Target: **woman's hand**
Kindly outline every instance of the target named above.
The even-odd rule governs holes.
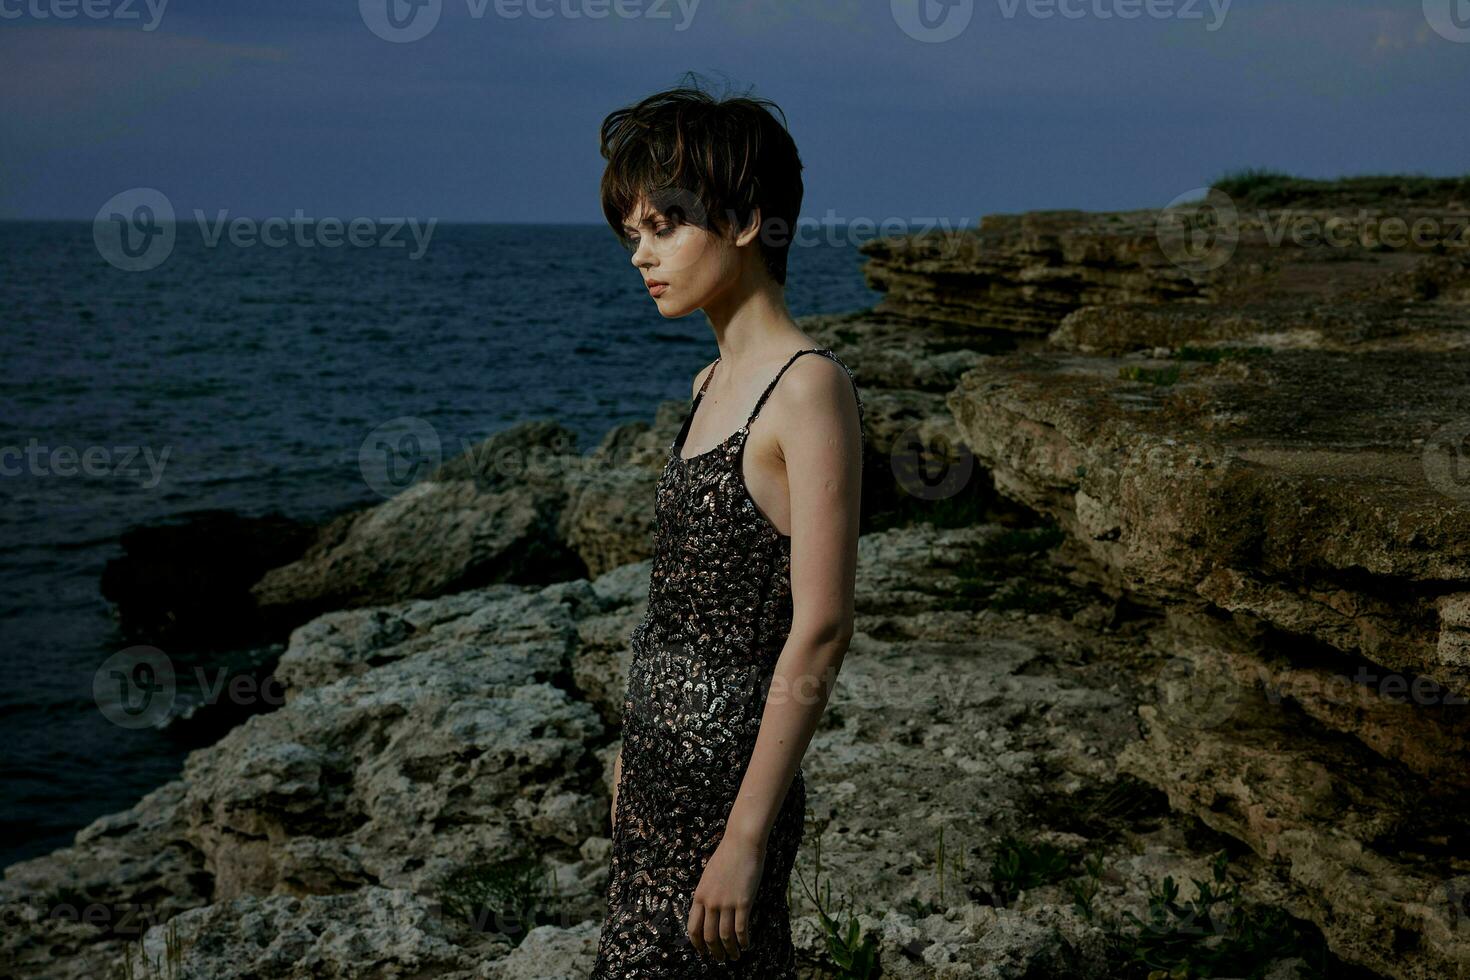
[[[750,947],[749,917],[766,858],[764,845],[726,834],[706,865],[694,894],[686,930],[693,945],[702,955],[711,956],[717,961],[738,960],[740,951]]]

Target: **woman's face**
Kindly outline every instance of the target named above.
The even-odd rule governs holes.
[[[735,283],[739,276],[739,253],[733,244],[687,218],[677,226],[662,212],[642,202],[623,228],[632,252],[631,261],[647,285],[658,283],[649,293],[660,313],[667,318],[681,317],[703,308]]]

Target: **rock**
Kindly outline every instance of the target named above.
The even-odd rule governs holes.
[[[590,454],[577,453],[572,433],[555,423],[529,422],[502,431],[440,466],[426,477],[378,506],[346,514],[324,526],[301,559],[267,570],[250,591],[276,632],[284,632],[323,613],[419,598],[431,598],[489,584],[542,584],[591,576],[651,556],[654,488],[688,405],[670,400],[659,407],[654,424],[636,423],[615,427]]]
[[[585,575],[585,566],[555,532],[568,497],[562,474],[576,455],[568,430],[548,423],[528,423],[500,432],[378,506],[346,515],[328,524],[301,559],[266,572],[250,590],[263,614],[278,624],[289,628],[323,612],[440,595],[494,583],[541,583]]]
[[[1373,209],[1326,204],[1290,211],[1252,207],[1247,199],[1236,203],[1212,195],[1222,213],[1215,235],[1199,245],[1186,239],[1188,222],[1209,209],[1186,204],[1166,213],[1154,209],[1120,212],[1043,211],[983,217],[978,228],[871,239],[859,248],[869,259],[863,270],[870,286],[887,294],[876,312],[923,324],[938,321],[960,328],[1040,338],[1053,332],[1068,315],[1085,307],[1169,306],[1303,303],[1314,298],[1463,301],[1470,282],[1465,259],[1442,242],[1464,226],[1464,204],[1392,201]],[[1404,221],[1406,233],[1403,247],[1385,246],[1381,238],[1388,219]],[[1419,242],[1406,232],[1422,221],[1442,234]],[[1318,229],[1315,238],[1300,229]]]
[[[1053,348],[1088,354],[1124,354],[1164,347],[1166,357],[1177,348],[1194,348],[1202,355],[1214,350],[1226,354],[1238,349],[1264,348],[1271,351],[1302,349],[1367,353],[1392,350],[1464,350],[1470,347],[1470,334],[1462,316],[1451,310],[1407,303],[1363,302],[1332,305],[1319,301],[1308,303],[1174,306],[1170,305],[1126,304],[1084,307],[1067,315],[1047,339]]]
[[[1191,664],[1186,685],[1139,709],[1146,738],[1125,748],[1118,762],[1126,770],[1167,791],[1174,807],[1193,813],[1211,827],[1238,838],[1285,869],[1293,886],[1285,902],[1295,913],[1320,922],[1334,951],[1387,975],[1425,978],[1452,975],[1470,951],[1456,933],[1454,913],[1444,899],[1444,882],[1454,875],[1455,859],[1441,850],[1455,835],[1467,783],[1452,757],[1465,749],[1409,702],[1394,704],[1325,670],[1249,661],[1258,644],[1229,620],[1173,609],[1164,638],[1174,653]],[[1418,773],[1386,765],[1376,753],[1399,757]],[[1198,681],[1202,675],[1226,679],[1204,694]],[[1333,728],[1355,730],[1358,741],[1342,739]],[[1350,716],[1355,702],[1372,723]],[[1299,709],[1326,724],[1302,723]],[[1430,764],[1436,748],[1452,754]]]
[[[1139,708],[1146,735],[1120,755],[1123,769],[1168,793],[1170,803],[1288,870],[1285,906],[1321,927],[1334,953],[1395,978],[1453,975],[1470,961],[1438,894],[1465,859],[1447,815],[1463,811],[1470,782],[1461,773],[1470,744],[1462,705],[1470,680],[1463,651],[1470,584],[1470,499],[1454,459],[1467,428],[1454,407],[1470,403],[1470,263],[1416,247],[1387,249],[1375,238],[1341,249],[1309,249],[1272,241],[1274,213],[1243,218],[1235,257],[1216,270],[1188,270],[1195,295],[1168,297],[1163,286],[1179,283],[1131,215],[1046,217],[1047,234],[1001,236],[999,256],[955,261],[960,276],[1019,262],[1044,263],[1047,284],[1101,281],[1104,289],[1069,309],[1058,295],[1044,308],[1055,322],[1022,324],[1047,342],[987,358],[965,374],[947,400],[966,442],[1002,492],[1060,523],[1082,570],[1115,597],[1170,611],[1161,641],[1171,652],[1151,700]],[[1447,221],[1456,213],[1414,207],[1405,215]]]
[[[0,976],[53,977],[57,980],[94,980],[124,945],[140,938],[148,928],[208,902],[213,888],[202,852],[183,839],[181,809],[186,793],[185,784],[177,779],[148,794],[127,811],[102,817],[77,833],[73,846],[7,867],[0,885],[0,906],[7,910],[6,927],[0,939]]]
[[[507,585],[327,615],[297,630],[279,668],[288,701],[190,757],[153,830],[141,834],[125,816],[110,825],[134,847],[189,856],[200,888],[185,904],[204,907],[172,921],[186,976],[431,976],[450,978],[585,976],[592,963],[606,885],[607,815],[615,734],[600,722],[620,708],[626,640],[647,598],[647,561],[592,579],[537,588]],[[858,915],[878,939],[886,976],[1108,976],[1099,932],[1067,911],[1072,900],[1060,883],[1033,889],[1011,908],[991,908],[989,870],[1003,832],[1042,823],[1067,826],[1052,838],[1079,852],[1106,826],[1127,826],[1170,870],[1194,859],[1181,834],[1135,790],[1121,786],[1112,758],[1137,737],[1135,710],[1152,689],[1132,682],[1142,622],[1112,620],[1111,635],[1080,625],[1073,612],[1098,604],[1092,589],[1077,585],[1046,544],[991,526],[944,529],[921,525],[863,536],[858,587],[859,632],[806,763],[812,813],[791,897],[805,976],[828,955],[807,885],[872,906]],[[481,931],[446,907],[454,874],[517,854],[535,854],[558,886],[553,918],[516,941]],[[119,977],[124,941],[75,936],[32,921],[7,939],[41,975]],[[1041,613],[1002,608],[1008,582],[1020,576],[1047,590]],[[1145,806],[1126,815],[1079,819],[1095,793],[1131,795]],[[1135,865],[1134,849],[1100,840],[1096,850],[1111,876]],[[58,880],[104,839],[100,827],[80,852],[49,857],[48,880]],[[1105,905],[1139,904],[1147,879],[1132,872]],[[149,930],[142,951],[166,960],[168,928]],[[154,871],[137,888],[177,887]],[[594,693],[573,685],[574,677],[600,677]],[[20,865],[7,874],[7,887],[22,885]]]
[[[606,827],[608,805],[602,778],[604,729],[593,708],[564,690],[580,618],[606,614],[609,601],[584,579],[539,590],[506,586],[333,615],[298,631],[281,665],[288,703],[239,726],[215,745],[190,754],[180,779],[147,798],[133,811],[106,818],[79,834],[75,847],[7,869],[1,892],[15,916],[1,948],[0,973],[94,978],[149,926],[207,904],[209,915],[185,922],[194,935],[215,937],[194,948],[198,975],[256,975],[310,976],[313,969],[342,970],[341,976],[441,976],[487,940],[439,908],[453,875],[523,854],[541,854],[556,874],[559,900],[573,922],[599,917],[607,854],[595,842]],[[380,915],[408,924],[402,937],[362,927],[364,917]],[[72,922],[72,907],[97,906],[101,926]],[[331,961],[358,950],[361,974]],[[280,922],[297,919],[304,932],[278,936]],[[462,949],[444,949],[441,933]]]
[[[122,980],[136,976],[169,976],[184,980],[251,980],[262,977],[283,980],[410,978],[425,980],[452,976],[472,978],[473,959],[459,946],[449,940],[445,928],[422,899],[405,890],[369,886],[346,895],[244,897],[188,912],[149,930],[139,947],[128,951],[112,964],[107,980]],[[160,964],[164,969],[150,973],[152,964]],[[123,964],[131,957],[131,972]]]
[[[1371,361],[1310,350],[1280,351],[1250,362],[1182,366],[1179,380],[1165,386],[1119,378],[1120,360],[1071,354],[1017,355],[991,359],[970,373],[950,398],[968,443],[989,467],[999,488],[1060,521],[1086,548],[1102,575],[1117,589],[1159,601],[1182,595],[1201,597],[1232,611],[1247,611],[1287,631],[1463,692],[1470,679],[1463,666],[1441,658],[1440,597],[1470,590],[1470,509],[1426,480],[1423,443],[1445,424],[1449,407],[1470,396],[1470,354],[1378,353]]]
[[[1063,316],[1080,306],[1124,302],[1152,302],[1200,296],[1202,289],[1158,251],[1154,211],[1114,213],[1104,217],[1076,211],[1043,211],[1014,215],[986,215],[975,229],[875,238],[859,247],[869,260],[863,270],[869,286],[886,294],[876,311],[918,322],[939,321],[958,329],[1047,334]]]
[[[455,594],[436,600],[419,600],[362,610],[347,610],[325,614],[296,629],[274,672],[287,697],[397,661],[447,642],[467,644],[489,637],[511,641],[535,632],[539,625],[523,620],[528,607],[541,603],[538,587],[506,584]],[[493,667],[504,672],[504,679],[511,684],[524,682],[528,676],[547,680],[561,669],[562,658],[559,650],[542,646],[533,648],[540,659],[528,672],[525,660],[508,658],[495,660]]]
[[[616,567],[650,557],[653,537],[653,501],[658,474],[641,467],[604,465],[594,456],[586,470],[570,481],[573,502],[564,513],[559,532],[586,565],[588,577],[595,577]]]
[[[588,920],[569,930],[546,925],[531,930],[517,948],[507,956],[493,963],[482,975],[489,980],[584,980],[590,973],[595,957],[600,931],[600,920]]]
[[[379,884],[427,893],[455,868],[507,857],[543,839],[576,844],[600,826],[603,814],[593,802],[570,803],[563,794],[595,784],[598,768],[587,747],[602,737],[603,725],[591,708],[547,681],[565,674],[577,605],[597,603],[585,581],[543,590],[532,598],[473,594],[448,600],[460,614],[433,617],[421,634],[383,648],[380,665],[360,672],[347,663],[340,678],[291,693],[285,708],[253,719],[186,761],[188,838],[202,853],[215,881],[216,899],[275,892],[302,895]],[[330,677],[332,659],[318,659],[304,642],[284,657],[285,677]],[[416,603],[393,609],[392,616],[414,617]],[[311,674],[293,666],[310,662]]]

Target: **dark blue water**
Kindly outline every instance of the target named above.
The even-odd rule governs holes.
[[[716,353],[703,314],[667,321],[657,313],[627,255],[604,226],[437,225],[422,258],[410,260],[411,249],[204,244],[195,226],[182,226],[166,262],[148,271],[124,272],[102,259],[90,223],[0,223],[0,454],[0,536],[0,651],[7,681],[0,696],[0,866],[68,844],[74,832],[102,814],[123,809],[179,772],[185,748],[163,731],[120,727],[104,718],[93,693],[94,676],[105,659],[125,646],[99,587],[100,575],[124,529],[204,507],[318,520],[339,509],[383,500],[363,476],[358,453],[373,428],[406,415],[427,421],[449,455],[517,421],[552,417],[578,433],[584,452],[617,423],[650,418],[659,400],[688,398],[690,377]],[[792,249],[787,299],[793,315],[863,309],[879,298],[864,285],[856,246],[824,244]]]

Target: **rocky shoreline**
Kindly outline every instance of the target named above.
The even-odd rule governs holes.
[[[855,638],[826,717],[805,760],[811,810],[791,904],[804,977],[834,976],[831,940],[853,915],[886,977],[1087,978],[1141,976],[1141,958],[1290,979],[1470,977],[1470,857],[1463,842],[1470,673],[1470,471],[1459,470],[1470,425],[1470,248],[1385,244],[1384,216],[1452,224],[1470,213],[1461,183],[1424,191],[1352,185],[1230,186],[1229,256],[1193,248],[1181,260],[1156,211],[992,215],[976,230],[869,242],[866,276],[886,297],[874,311],[806,318],[803,328],[842,354],[863,390],[869,428]],[[574,978],[590,971],[606,882],[607,814],[630,632],[646,598],[653,484],[686,405],[669,401],[651,422],[617,427],[584,456],[554,422],[514,426],[380,506],[334,520],[248,587],[258,612],[290,637],[275,671],[286,701],[191,754],[180,778],[79,832],[73,846],[6,869],[0,892],[11,926],[0,945],[0,974],[60,978]],[[1352,221],[1351,244],[1312,247],[1277,236],[1280,217]],[[1242,895],[1227,915],[1175,916],[1200,885]]]

